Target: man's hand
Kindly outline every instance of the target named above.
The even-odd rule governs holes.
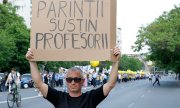
[[[6,82],[5,84],[6,88],[8,85]]]
[[[120,49],[118,47],[114,47],[113,49],[113,53],[115,56],[118,61],[120,57]]]
[[[26,54],[26,59],[29,60],[34,59],[34,57],[33,53],[30,48],[29,48]]]

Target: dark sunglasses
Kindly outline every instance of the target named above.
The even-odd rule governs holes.
[[[73,77],[67,77],[66,80],[69,84],[70,83],[73,81],[76,83],[80,83],[81,79],[82,78],[77,77],[71,78]]]

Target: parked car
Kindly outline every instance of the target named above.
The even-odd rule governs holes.
[[[0,73],[0,88],[1,90],[1,86],[4,75],[4,73]]]
[[[4,73],[0,73],[0,85],[2,81],[4,76]]]
[[[30,88],[34,87],[34,83],[32,79],[31,74],[23,74],[21,77],[21,88]]]
[[[4,89],[3,89],[5,85],[5,74],[4,73],[0,73],[0,91],[4,91]]]

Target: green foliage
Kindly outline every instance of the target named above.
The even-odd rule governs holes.
[[[12,67],[17,67],[21,73],[25,73],[28,69],[29,71],[29,65],[26,59],[25,58],[25,54],[28,48],[29,44],[29,36],[30,32],[27,28],[22,17],[18,16],[16,13],[16,8],[12,6],[13,5],[6,3],[8,4],[0,4],[0,44],[0,68],[2,71],[6,71],[10,69]]]
[[[175,6],[170,12],[165,12],[158,18],[153,22],[147,26],[145,27],[141,27],[139,31],[139,34],[135,43],[136,46],[133,47],[135,51],[139,51],[145,46],[149,46],[149,56],[148,58],[156,63],[156,65],[160,66],[161,67],[171,69],[177,71],[175,72],[180,72],[180,7]]]
[[[15,52],[11,49],[15,49],[15,44],[12,38],[10,37],[8,37],[7,33],[3,31],[3,32],[0,33],[0,41],[1,39],[0,44],[0,50],[1,48],[0,53],[0,69],[4,69],[4,68],[8,67],[9,63],[7,62],[11,61],[11,57],[10,59],[12,53]]]
[[[128,57],[127,55],[122,55],[120,62],[119,68],[120,70],[124,70],[125,71],[129,69],[133,71],[142,70],[143,64],[141,61],[136,58],[132,57]]]
[[[43,66],[45,66],[44,70],[53,71],[54,72],[58,72],[59,70],[58,71],[59,67],[62,67],[68,69],[71,67],[77,66],[81,66],[90,65],[90,63],[86,61],[80,61],[82,62],[74,61],[60,61],[58,62],[39,62],[38,65],[40,70],[43,70]]]

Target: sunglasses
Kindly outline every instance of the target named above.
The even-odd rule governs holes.
[[[75,78],[69,77],[67,77],[66,80],[69,84],[70,83],[73,81],[76,83],[80,83],[80,82],[82,79],[78,77],[73,77]]]

